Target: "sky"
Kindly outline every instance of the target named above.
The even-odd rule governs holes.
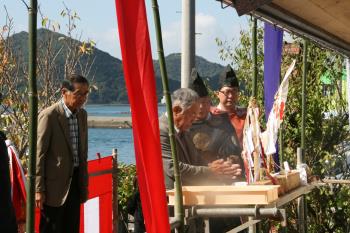
[[[121,58],[120,52],[115,5],[114,0],[67,0],[63,1],[51,0],[37,0],[43,15],[57,22],[62,26],[60,32],[64,34],[67,31],[65,27],[66,21],[60,16],[60,12],[64,9],[64,4],[70,9],[76,11],[80,18],[77,24],[78,33],[82,35],[82,39],[91,39],[95,41],[98,48],[110,54],[115,57]],[[231,41],[233,38],[236,42],[239,38],[239,33],[241,29],[249,30],[248,25],[249,17],[245,16],[239,17],[234,9],[230,7],[223,9],[221,7],[221,3],[215,0],[201,0],[196,2],[196,33],[200,33],[196,35],[196,54],[203,57],[207,60],[225,65],[225,61],[220,60],[216,43],[215,38]],[[181,0],[158,0],[162,27],[163,43],[165,55],[173,53],[179,53],[181,49]],[[6,16],[5,5],[9,15],[13,18],[14,24],[14,32],[28,31],[28,18],[27,9],[23,1],[29,4],[29,0],[0,0],[1,5],[0,12],[0,24],[1,28],[5,24]],[[157,59],[157,52],[152,8],[151,7],[151,0],[146,0],[146,4],[153,59]],[[38,27],[41,26],[40,16],[38,16]]]

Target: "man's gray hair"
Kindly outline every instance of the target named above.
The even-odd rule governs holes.
[[[191,107],[193,103],[195,103],[199,98],[198,94],[194,91],[192,89],[186,88],[181,88],[173,92],[172,97],[172,106],[179,106],[182,108],[182,112],[183,111]]]

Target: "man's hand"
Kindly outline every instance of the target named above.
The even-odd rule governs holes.
[[[38,208],[43,209],[43,204],[45,201],[45,193],[43,192],[36,192],[35,197],[35,206]]]
[[[232,177],[230,178],[235,179],[238,178],[236,177],[241,175],[242,169],[241,169],[239,164],[232,164],[232,163],[228,161],[224,161],[223,159],[218,159],[220,160],[216,160],[211,163],[208,164],[208,166],[213,173],[217,175],[222,175]]]
[[[235,179],[242,174],[242,170],[239,164],[232,164],[231,162],[225,161],[227,162],[224,162],[223,170],[223,174],[229,176],[233,179]]]
[[[223,174],[222,167],[222,166],[224,162],[224,160],[223,159],[219,159],[217,160],[216,160],[208,164],[209,169],[214,173],[214,174],[219,175]]]

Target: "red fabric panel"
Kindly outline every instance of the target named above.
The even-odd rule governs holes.
[[[84,233],[84,205],[80,205],[80,230],[79,228],[80,232],[80,233]]]
[[[35,208],[35,232],[39,233],[37,232],[39,232],[40,216],[40,210],[37,208]]]
[[[12,154],[10,154],[12,162],[12,166],[10,170],[12,179],[12,199],[15,211],[16,217],[17,222],[24,222],[26,218],[26,210],[25,212],[26,204],[26,195],[25,182],[25,178],[23,177],[22,168],[21,164],[16,155],[14,151],[10,146],[8,151]]]
[[[115,0],[116,5],[120,44],[122,55],[123,68],[132,115],[133,131],[137,170],[139,186],[146,227],[148,233],[163,233],[170,232],[163,172],[161,155],[159,131],[158,118],[157,101],[155,85],[155,78],[153,66],[145,5],[144,0]]]
[[[112,192],[110,192],[100,196],[99,201],[99,208],[100,216],[99,214],[100,220],[100,233],[112,233]]]
[[[102,175],[89,177],[89,194],[88,199],[91,199],[95,197],[100,196],[106,193],[111,193],[112,191],[112,174],[110,173],[108,174]],[[111,170],[113,166],[113,160],[112,156],[108,156],[100,159],[88,161],[88,170],[89,174],[102,171]]]

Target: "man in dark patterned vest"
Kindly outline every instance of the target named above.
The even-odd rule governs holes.
[[[210,112],[211,104],[211,100],[207,89],[203,81],[196,70],[194,68],[191,75],[193,81],[192,88],[199,96],[199,109],[196,118],[187,134],[191,153],[197,155],[202,164],[217,168],[217,169],[223,171],[221,176],[212,177],[206,181],[208,185],[218,185],[231,184],[235,181],[242,180],[241,171],[243,165],[241,157],[241,147],[235,130],[231,124],[228,114],[224,112],[222,113],[213,114]],[[240,225],[240,218],[209,218],[209,227],[211,233],[217,233],[226,232],[236,226]],[[222,167],[229,164],[238,170],[237,174],[231,175],[226,174],[226,169]]]

